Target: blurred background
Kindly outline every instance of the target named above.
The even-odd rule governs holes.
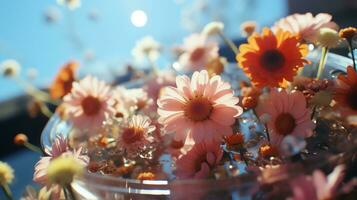
[[[173,45],[182,43],[182,39],[191,32],[199,32],[207,22],[215,20],[224,22],[226,35],[233,39],[238,43],[243,41],[240,32],[240,23],[249,20],[257,21],[259,27],[270,26],[278,19],[292,13],[311,13],[327,12],[334,16],[333,20],[342,27],[349,26],[356,26],[357,20],[357,0],[351,0],[277,0],[273,1],[259,0],[134,0],[127,1],[121,0],[83,0],[79,8],[72,10],[65,6],[58,5],[55,0],[13,0],[9,1],[0,1],[0,62],[7,59],[15,59],[21,64],[21,77],[40,88],[46,89],[61,66],[69,60],[77,60],[80,64],[80,74],[93,74],[111,82],[124,75],[128,66],[134,66],[140,68],[145,68],[146,64],[134,59],[131,52],[137,40],[149,35],[160,43],[165,52],[169,52]],[[13,138],[16,133],[23,132],[29,136],[30,142],[39,145],[41,132],[48,119],[43,115],[30,116],[27,111],[29,99],[24,93],[22,88],[12,80],[4,77],[0,77],[0,132],[1,136],[0,145],[0,160],[8,162],[15,168],[16,179],[12,186],[16,199],[20,196],[26,185],[31,183],[33,168],[40,155],[14,145]],[[170,67],[174,58],[169,53],[165,53],[158,59],[158,65],[162,68]]]

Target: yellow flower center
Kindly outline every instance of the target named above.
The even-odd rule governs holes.
[[[285,60],[284,56],[279,50],[275,49],[271,49],[273,50],[268,50],[264,52],[260,58],[260,62],[263,67],[269,71],[275,71],[279,69],[284,66]]]
[[[289,134],[293,131],[296,126],[296,121],[294,117],[291,114],[287,113],[283,113],[279,115],[278,116],[275,121],[275,128],[277,132],[277,134],[285,136]]]
[[[203,97],[196,97],[188,102],[186,105],[184,109],[184,113],[186,117],[187,117],[193,121],[197,122],[199,121],[203,121],[209,118],[210,115],[212,111],[213,107],[211,103],[207,98]]]
[[[98,98],[92,96],[88,96],[84,98],[81,103],[82,108],[85,115],[91,116],[95,115],[100,111],[101,107],[101,103]]]

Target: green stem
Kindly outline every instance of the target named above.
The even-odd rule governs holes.
[[[348,42],[350,49],[349,47],[352,56],[353,66],[355,70],[356,71],[357,71],[356,66],[354,53],[352,44],[352,40],[349,40]]]
[[[8,184],[5,183],[4,185],[1,185],[1,187],[6,197],[10,200],[14,200],[14,197],[13,199],[12,193],[8,185]]]
[[[323,47],[322,49],[320,63],[319,61],[319,66],[317,75],[317,79],[320,79],[324,70],[326,60],[328,51],[328,48],[327,47]]]
[[[226,45],[230,47],[230,48],[234,53],[236,56],[239,52],[238,47],[232,42],[234,41],[232,41],[223,34],[223,32],[219,32],[220,37],[222,38]]]
[[[42,154],[43,153],[41,149],[38,147],[28,142],[26,142],[25,141],[24,146],[32,151],[37,152]]]

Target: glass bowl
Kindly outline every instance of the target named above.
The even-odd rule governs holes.
[[[274,176],[276,180],[287,178],[295,174],[299,174],[319,168],[324,167],[331,167],[330,163],[343,158],[343,156],[332,156],[322,154],[311,159],[306,160],[305,163],[294,163],[286,165],[284,172],[276,174],[270,171],[268,174],[256,173],[247,173],[234,177],[216,180],[175,180],[171,181],[165,180],[151,180],[141,181],[137,180],[120,178],[104,175],[86,172],[83,176],[75,179],[72,184],[73,191],[75,192],[77,199],[161,199],[251,199],[253,194],[257,194],[258,188],[267,177]],[[72,129],[70,123],[62,120],[55,114],[47,124],[42,133],[41,140],[42,147],[50,147],[55,137],[60,134],[67,138]],[[346,66],[352,63],[349,58],[330,53],[329,52],[325,68],[322,78],[330,79],[335,78],[336,74],[345,72]],[[222,77],[227,81],[232,82],[240,80],[248,80],[242,72],[242,70],[237,68],[236,64],[228,64]],[[304,76],[312,77],[316,73],[321,51],[312,51],[307,57],[312,63],[305,67],[303,72]],[[254,122],[245,123],[241,126],[242,132],[253,124],[258,128],[262,128]],[[138,82],[125,83],[127,87],[138,86],[142,84]],[[352,140],[352,150],[346,147],[345,151],[355,151],[356,140]]]

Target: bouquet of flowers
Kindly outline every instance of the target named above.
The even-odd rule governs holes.
[[[52,146],[44,146],[43,155],[35,167],[34,181],[44,186],[39,193],[30,188],[26,198],[44,197],[73,199],[77,196],[71,185],[73,180],[89,174],[115,178],[134,179],[141,181],[154,180],[165,180],[171,182],[190,179],[210,179],[215,181],[238,178],[245,175],[252,175],[256,185],[248,194],[255,199],[329,199],[353,197],[356,193],[355,160],[356,153],[357,75],[353,49],[357,31],[354,27],[339,29],[330,15],[322,13],[314,16],[310,13],[291,15],[276,22],[273,27],[266,27],[258,31],[254,22],[243,23],[241,28],[248,41],[238,47],[224,34],[224,23],[211,22],[199,33],[192,34],[184,40],[183,44],[174,48],[176,59],[171,70],[159,71],[155,60],[161,50],[160,46],[151,36],[139,41],[132,53],[148,60],[153,68],[148,74],[135,70],[136,78],[127,83],[113,85],[90,75],[77,80],[75,73],[78,64],[71,61],[60,70],[49,90],[49,94],[42,95],[43,91],[31,90],[40,110],[48,114],[47,102],[58,105],[54,116],[69,124],[70,130],[65,134],[60,133],[52,138]],[[342,70],[338,70],[329,75],[325,68],[328,52],[337,47],[349,47],[352,57],[351,65]],[[236,56],[237,66],[228,65],[226,59],[220,56],[216,35],[222,39]],[[26,135],[17,135],[15,142],[36,150],[26,139]],[[3,63],[5,75],[15,77],[13,64]],[[318,67],[308,57],[309,52],[320,52]],[[0,183],[4,186],[11,182],[11,177],[4,176],[0,166]],[[223,199],[234,199],[234,194],[225,193]],[[204,199],[208,196],[202,191],[195,199]]]

